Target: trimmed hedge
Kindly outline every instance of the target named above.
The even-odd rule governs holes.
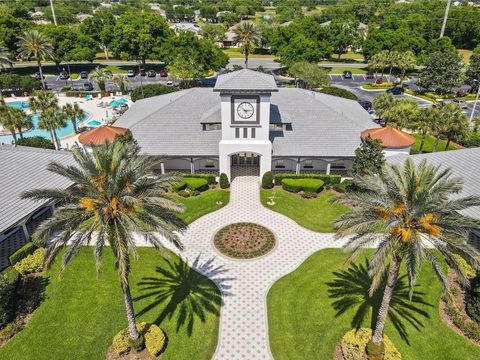
[[[32,254],[27,256],[15,264],[14,267],[20,274],[25,275],[31,273],[39,272],[43,270],[43,268],[45,253],[46,252],[44,248],[38,248]]]
[[[340,193],[344,193],[348,191],[351,186],[352,186],[353,182],[352,180],[344,180],[344,181],[338,184],[334,184],[333,187],[334,190]]]
[[[195,178],[201,178],[206,179],[209,185],[210,185],[216,184],[216,179],[215,175],[211,174],[207,174],[197,173],[195,174],[181,174],[182,177]]]
[[[352,329],[345,334],[341,340],[340,344],[344,360],[361,360],[366,359],[366,347],[372,336],[372,329],[361,328],[359,329]],[[383,360],[399,360],[402,358],[400,353],[395,347],[392,341],[385,335],[383,337],[384,349]]]
[[[293,179],[287,178],[282,180],[282,188],[287,191],[296,193],[302,191],[309,193],[317,193],[322,190],[324,185],[324,181],[317,179],[311,179],[305,178]]]
[[[275,185],[282,185],[282,180],[285,179],[318,179],[323,181],[326,185],[330,185],[339,184],[341,181],[341,176],[339,175],[314,174],[296,174],[287,173],[283,174],[274,174],[274,181]]]
[[[143,86],[143,91],[142,87],[138,87],[133,90],[130,95],[133,102],[135,102],[142,99],[151,97],[170,93],[178,91],[179,89],[175,87],[171,86],[167,86],[163,84],[148,84]]]
[[[56,149],[53,143],[49,140],[40,136],[34,136],[32,137],[26,137],[22,139],[17,139],[17,145],[22,146],[26,146],[38,148],[52,149]]]
[[[221,173],[223,174],[220,174],[220,177],[219,181],[221,189],[226,189],[230,186],[228,178],[226,174],[225,173]]]
[[[187,188],[191,190],[192,191],[203,191],[208,190],[209,186],[208,185],[208,180],[204,178],[184,177],[178,185],[173,186],[174,192],[178,192]]]
[[[336,87],[330,86],[326,86],[328,87],[324,87],[319,91],[322,93],[335,96],[344,98],[352,100],[358,100],[358,98],[355,94],[348,90]]]
[[[273,181],[273,175],[271,171],[265,172],[262,178],[262,188],[265,189],[270,189],[274,186]]]
[[[26,257],[32,254],[37,248],[34,243],[30,242],[26,244],[9,256],[9,261],[12,266]]]
[[[139,322],[136,326],[141,336],[141,339],[144,339],[144,344],[148,352],[153,356],[157,357],[166,349],[166,337],[164,331],[156,325],[145,322]],[[128,327],[116,334],[113,340],[112,345],[115,352],[120,355],[126,354],[132,350],[132,344],[130,340],[129,330]]]
[[[14,319],[17,306],[17,288],[19,284],[20,278],[20,274],[12,267],[8,267],[1,272],[0,273],[0,329]]]

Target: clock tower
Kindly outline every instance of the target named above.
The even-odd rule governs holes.
[[[220,173],[225,173],[231,181],[236,173],[262,176],[266,172],[271,170],[271,162],[272,144],[269,138],[270,108],[270,101],[271,93],[278,90],[273,76],[250,70],[241,70],[220,75],[213,90],[220,93],[222,129],[222,136],[219,146],[219,153]]]

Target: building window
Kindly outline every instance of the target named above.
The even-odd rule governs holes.
[[[277,160],[275,166],[275,168],[285,168],[284,161],[282,160]]]
[[[243,138],[248,138],[248,128],[243,128]]]
[[[303,168],[306,169],[313,169],[313,164],[312,160],[306,160],[305,159]]]
[[[345,168],[345,166],[344,161],[338,161],[336,162],[332,162],[331,164],[331,168],[334,169],[341,169]]]
[[[240,136],[240,129],[239,128],[235,128],[235,138],[239,138]]]
[[[256,136],[256,130],[257,129],[253,128],[251,130],[251,138],[253,138],[253,140]]]
[[[215,166],[215,164],[213,160],[207,159],[205,162],[205,167],[208,168],[214,168]]]
[[[221,130],[221,123],[212,123],[208,124],[204,124],[204,130],[208,131]]]
[[[283,130],[283,126],[282,123],[270,123],[269,126],[270,130],[276,131],[280,131]]]

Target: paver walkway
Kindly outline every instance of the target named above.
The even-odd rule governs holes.
[[[271,285],[278,279],[296,268],[310,255],[321,249],[331,247],[341,247],[344,243],[333,239],[333,234],[322,234],[305,229],[289,218],[265,208],[261,203],[259,191],[260,183],[258,177],[247,176],[235,178],[231,185],[231,195],[229,204],[218,211],[206,215],[191,224],[188,229],[181,237],[185,249],[176,253],[191,266],[212,279],[219,287],[223,294],[224,303],[221,310],[219,340],[213,360],[241,360],[273,359],[269,346],[266,298]],[[268,254],[259,258],[247,260],[235,260],[226,257],[217,252],[213,245],[213,237],[220,228],[235,222],[255,222],[268,228],[276,235],[276,247]]]

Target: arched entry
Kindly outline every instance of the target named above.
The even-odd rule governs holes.
[[[260,176],[260,155],[252,152],[241,152],[230,155],[231,169],[231,180],[238,176]]]

